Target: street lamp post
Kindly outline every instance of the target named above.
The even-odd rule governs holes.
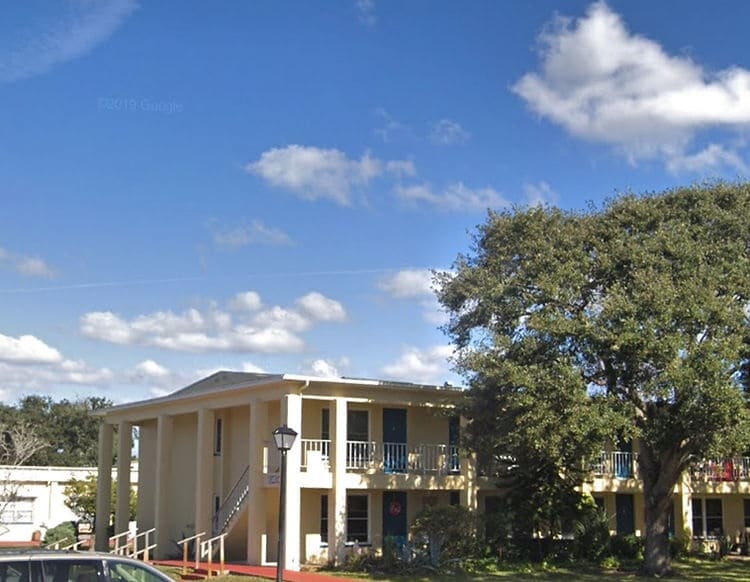
[[[276,580],[278,582],[283,582],[283,574],[285,563],[285,516],[286,492],[287,453],[292,447],[296,438],[298,433],[285,424],[274,430],[273,435],[276,446],[281,455],[280,497],[279,514],[278,549]]]

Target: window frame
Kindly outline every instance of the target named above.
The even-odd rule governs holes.
[[[346,523],[345,540],[347,544],[370,544],[370,517],[371,513],[370,498],[369,494],[347,494],[346,501]],[[350,500],[355,498],[360,499],[364,499],[364,509],[365,513],[364,517],[360,516],[351,516],[352,512],[350,506]],[[352,534],[350,524],[353,520],[356,524],[364,522],[364,526],[365,540],[358,537],[353,537],[358,534]]]

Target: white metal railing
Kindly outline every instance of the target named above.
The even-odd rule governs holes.
[[[301,469],[308,470],[318,468],[330,469],[330,451],[331,441],[328,439],[301,439]]]
[[[150,552],[157,547],[157,543],[151,543],[150,538],[156,531],[155,527],[138,533],[132,538],[132,544],[133,542],[131,557],[138,558],[142,555],[142,561],[149,561]],[[143,540],[143,545],[139,550],[139,540]]]
[[[249,492],[249,471],[250,467],[248,466],[234,485],[232,489],[223,502],[213,518],[212,532],[214,535],[224,533],[234,518],[242,508]]]
[[[201,557],[207,556],[207,577],[212,577],[213,573],[213,562],[214,544],[218,542],[219,554],[219,573],[222,577],[226,573],[225,568],[225,541],[226,533],[223,533],[204,541],[200,542],[199,546],[200,550],[199,553]]]
[[[130,538],[131,532],[128,530],[121,533],[109,537],[109,543],[110,553],[118,555],[122,555],[129,556],[129,549],[132,545]],[[124,539],[124,543],[120,542]]]
[[[361,470],[368,469],[381,470],[387,473],[457,473],[460,468],[459,450],[457,445],[433,444],[426,444],[422,443],[414,445],[402,443],[367,441],[347,441],[347,470]]]
[[[79,547],[83,542],[83,540],[79,540],[71,544],[60,547],[61,550],[65,551],[69,550],[76,551],[80,548]]]
[[[611,476],[617,478],[633,478],[637,476],[637,454],[631,452],[617,451],[602,451],[598,459],[591,463],[591,471],[598,476]]]
[[[200,565],[200,549],[202,548],[200,538],[204,536],[206,532],[202,532],[175,542],[179,545],[182,545],[183,549],[183,554],[182,575],[185,576],[188,572],[188,563],[189,543],[195,539],[194,548],[195,570],[199,569]]]
[[[59,550],[63,544],[67,544],[69,542],[70,538],[65,537],[47,546],[46,547],[50,549]]]
[[[705,482],[724,482],[746,480],[750,480],[750,457],[745,456],[722,459],[712,459],[704,460],[694,465],[691,470],[691,475],[693,479]]]

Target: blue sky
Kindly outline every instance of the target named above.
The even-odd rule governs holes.
[[[577,209],[624,191],[649,192],[714,178],[737,179],[749,175],[750,54],[746,31],[750,8],[747,2],[465,2],[358,0],[335,2],[190,2],[73,0],[56,3],[33,1],[4,3],[0,25],[0,393],[7,403],[31,392],[63,397],[102,395],[119,402],[164,394],[217,369],[376,377],[423,382],[461,381],[450,370],[448,340],[438,328],[444,318],[430,292],[430,269],[449,269],[458,254],[470,249],[471,233],[491,209],[542,203]]]

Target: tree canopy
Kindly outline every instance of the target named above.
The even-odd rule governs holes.
[[[20,426],[33,427],[35,436],[46,445],[38,448],[19,464],[45,466],[96,466],[98,450],[97,446],[99,419],[90,415],[91,411],[110,406],[111,402],[105,398],[95,397],[88,397],[72,401],[65,399],[56,402],[49,396],[30,395],[21,399],[16,406],[0,405],[0,423],[7,427]]]
[[[582,460],[595,454],[607,442],[636,438],[640,444],[639,466],[646,500],[646,573],[659,574],[669,571],[666,518],[674,484],[693,461],[708,456],[742,452],[750,437],[748,408],[742,388],[748,351],[748,308],[750,292],[750,185],[718,183],[641,196],[627,194],[581,212],[539,207],[492,212],[476,234],[471,254],[458,257],[454,274],[438,275],[439,299],[452,316],[446,328],[457,346],[457,369],[465,375],[470,389],[467,407],[469,444],[477,451],[484,470],[512,482],[537,485],[538,498],[527,490],[527,502],[539,504],[534,525],[544,524],[544,506],[556,503],[549,491],[568,491],[586,468]]]

